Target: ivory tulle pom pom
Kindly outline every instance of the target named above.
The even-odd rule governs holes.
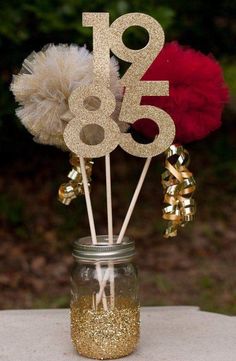
[[[93,80],[93,55],[84,47],[79,47],[75,45],[68,45],[64,44],[56,46],[52,44],[42,49],[39,53],[33,52],[24,62],[22,68],[19,74],[14,76],[11,86],[11,89],[15,96],[16,100],[20,105],[16,112],[22,123],[33,136],[35,141],[46,144],[54,145],[65,150],[67,149],[63,137],[63,132],[68,122],[74,116],[70,113],[68,105],[68,99],[72,91],[81,85],[90,84]],[[118,63],[115,58],[111,58],[110,65],[110,89],[115,96],[117,101],[117,108],[113,115],[115,121],[121,103],[123,90],[119,80],[119,68]],[[97,128],[93,130],[91,126],[86,140],[92,144],[97,135]],[[91,98],[89,106],[92,110],[96,105],[96,98]]]

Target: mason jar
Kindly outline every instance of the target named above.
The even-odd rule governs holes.
[[[140,317],[140,308],[139,304],[137,271],[134,263],[135,247],[134,242],[125,237],[121,243],[116,243],[117,237],[114,237],[114,244],[108,243],[108,236],[97,236],[97,244],[92,244],[91,237],[85,237],[78,240],[74,243],[73,255],[75,260],[75,264],[72,272],[71,281],[71,336],[73,344],[78,353],[89,358],[100,359],[116,359],[127,355],[133,352],[137,345],[139,339]]]

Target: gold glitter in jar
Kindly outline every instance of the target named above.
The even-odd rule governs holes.
[[[92,301],[91,297],[85,296],[71,302],[71,335],[72,341],[78,353],[89,358],[100,359],[114,359],[122,357],[132,353],[137,345],[139,339],[140,317],[140,310],[139,305],[130,298],[120,297],[116,297],[114,307],[106,311],[103,308],[100,304],[97,309],[92,309]]]

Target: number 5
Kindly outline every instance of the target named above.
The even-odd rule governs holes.
[[[120,146],[127,152],[132,155],[140,157],[153,157],[165,151],[173,141],[175,136],[175,126],[171,117],[163,110],[154,106],[140,105],[141,97],[144,95],[168,95],[168,82],[150,82],[146,81],[144,82],[140,81],[133,87],[126,88],[120,115],[120,121],[132,123],[141,118],[147,118],[153,120],[158,126],[159,130],[159,134],[151,144],[142,144],[138,143],[132,138],[131,134],[121,133]]]

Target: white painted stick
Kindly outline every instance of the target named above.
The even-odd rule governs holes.
[[[142,187],[144,181],[148,170],[150,165],[151,160],[152,158],[150,157],[146,159],[143,169],[136,188],[134,193],[128,210],[117,240],[117,243],[121,243],[123,239],[125,233],[129,222],[136,203],[138,197]]]
[[[88,185],[88,181],[85,164],[84,159],[83,157],[80,157],[80,164],[82,176],[84,190],[86,203],[87,210],[91,235],[92,242],[93,244],[97,244],[97,239],[95,226],[91,201],[89,189]],[[98,277],[98,281],[101,289],[102,277],[101,267],[100,264],[96,265],[96,269]],[[103,306],[106,311],[107,309],[107,302],[106,297],[104,292],[103,291],[102,296]]]

